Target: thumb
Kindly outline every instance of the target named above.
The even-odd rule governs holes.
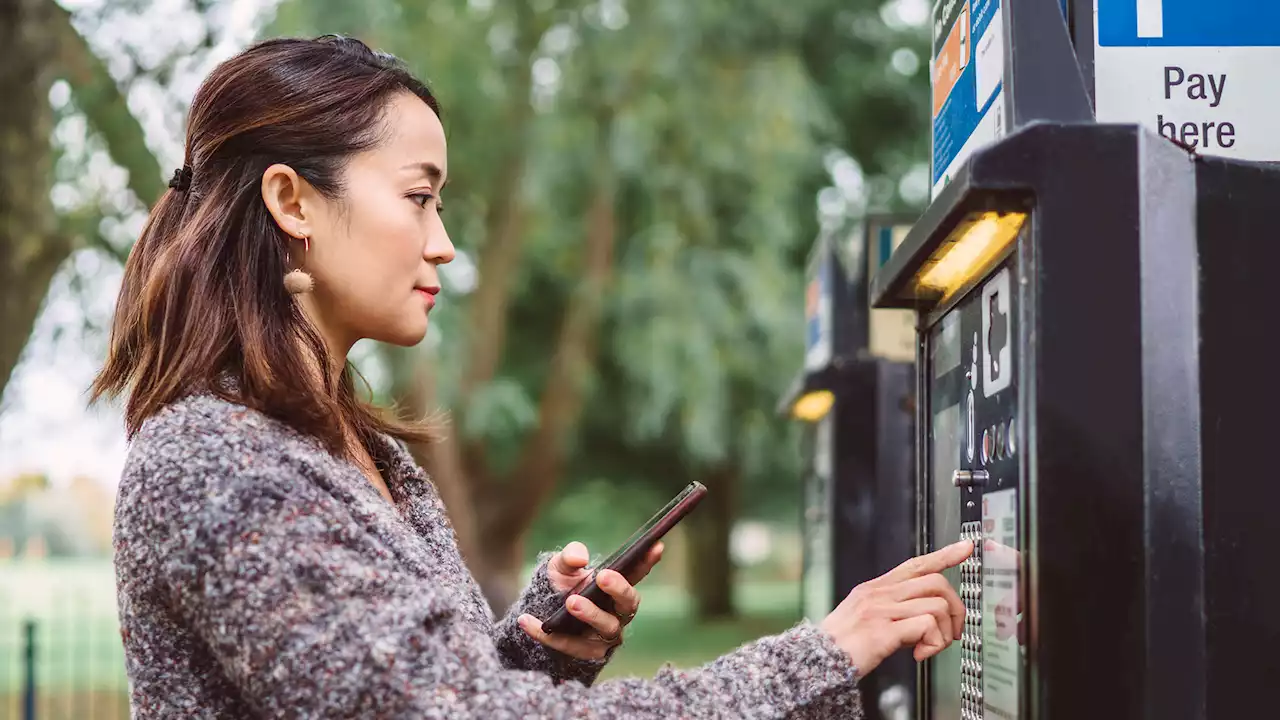
[[[572,574],[587,565],[589,561],[589,555],[587,547],[581,542],[574,541],[565,546],[552,560],[553,569],[564,574]]]

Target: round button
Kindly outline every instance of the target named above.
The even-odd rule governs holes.
[[[994,447],[994,438],[991,429],[987,429],[983,431],[982,444],[982,459],[984,463],[990,462]]]
[[[1002,424],[998,424],[993,427],[993,446],[991,454],[994,459],[1001,459],[1005,456],[1004,449],[1004,428]]]
[[[1011,456],[1015,454],[1016,450],[1015,431],[1016,426],[1012,418],[1010,419],[1007,430],[1005,433],[1005,448],[1007,455]]]

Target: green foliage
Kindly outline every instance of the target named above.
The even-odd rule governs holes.
[[[730,620],[699,622],[693,616],[693,599],[679,587],[651,583],[642,586],[644,609],[628,628],[627,642],[617,652],[601,676],[601,680],[622,677],[651,677],[667,662],[679,668],[694,668],[710,662],[744,644],[762,636],[780,633],[794,625],[801,617],[798,589],[794,583],[763,582],[739,583],[735,586],[736,604],[743,609],[743,616]]]
[[[525,544],[534,552],[562,547],[568,542],[575,540],[585,543],[594,557],[603,556],[617,547],[669,500],[669,495],[650,484],[635,484],[625,488],[612,479],[594,478],[569,486],[562,484],[557,497],[549,504],[531,530]]]

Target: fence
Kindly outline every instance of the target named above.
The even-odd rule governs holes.
[[[126,720],[129,716],[127,687],[109,563],[80,562],[0,566],[0,720]]]

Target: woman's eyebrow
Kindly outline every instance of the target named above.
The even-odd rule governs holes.
[[[439,185],[438,190],[442,190],[447,183],[447,179],[441,182],[444,175],[439,166],[432,162],[428,161],[414,162],[403,166],[401,170],[416,170],[426,176],[433,185]]]

